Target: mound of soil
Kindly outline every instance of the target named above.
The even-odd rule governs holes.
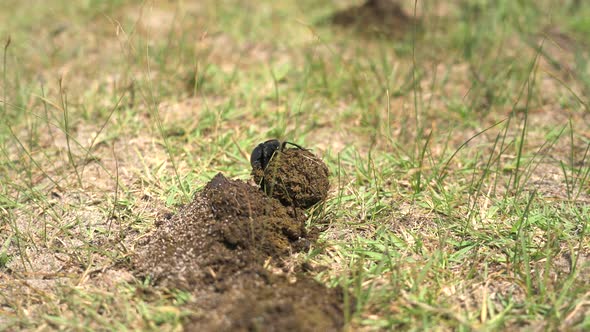
[[[419,21],[407,15],[399,4],[393,0],[367,0],[363,5],[346,9],[336,13],[332,16],[331,20],[333,24],[352,28],[360,32],[374,34],[397,37],[402,37],[412,29]]]
[[[264,281],[262,276],[252,278],[250,273],[234,279],[247,283],[239,286],[233,286],[222,292],[207,292],[198,294],[201,314],[194,315],[184,326],[187,331],[340,331],[344,325],[343,312],[343,294],[339,288],[329,289],[310,278],[305,276],[299,276],[294,283],[289,282],[287,278],[273,275],[267,272],[264,276],[270,279]]]
[[[307,249],[317,238],[308,234],[305,228],[305,211],[294,205],[284,206],[278,199],[268,196],[259,188],[238,180],[230,180],[219,173],[209,182],[201,193],[197,194],[192,202],[180,209],[179,213],[160,222],[155,232],[147,238],[134,258],[136,274],[141,277],[151,277],[155,284],[167,287],[184,289],[193,292],[195,300],[190,305],[196,314],[186,320],[184,328],[189,331],[338,331],[344,327],[344,298],[341,288],[328,289],[305,274],[289,275],[280,269],[284,263],[282,259],[295,252]],[[317,159],[325,167],[326,192],[328,187],[326,166],[310,152],[284,152],[279,160],[308,157],[300,163],[317,163],[309,155]],[[303,177],[299,164],[289,172]],[[316,166],[308,166],[301,168],[316,173]],[[287,163],[276,168],[287,173]],[[278,274],[270,271],[269,266],[279,270]],[[302,187],[307,186],[310,182],[299,182]],[[298,191],[286,190],[291,193]]]
[[[325,199],[329,190],[328,169],[324,162],[308,150],[296,148],[292,148],[276,152],[266,168],[253,168],[252,175],[254,179],[268,195],[277,199],[285,205],[303,208],[308,208]]]
[[[231,277],[239,270],[245,269],[250,265],[262,265],[269,257],[277,259],[296,250],[305,237],[305,214],[301,211],[286,208],[278,201],[267,196],[255,187],[241,181],[228,179],[219,173],[210,181],[202,192],[188,205],[184,207],[173,217],[163,222],[149,239],[136,264],[140,274],[149,275],[155,281],[166,286],[185,289],[211,286],[220,281]]]

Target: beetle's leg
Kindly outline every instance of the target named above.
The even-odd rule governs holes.
[[[295,143],[290,142],[286,141],[283,141],[281,145],[281,150],[280,148],[281,152],[282,152],[286,146],[288,144],[292,145],[302,150],[306,150],[306,149]]]

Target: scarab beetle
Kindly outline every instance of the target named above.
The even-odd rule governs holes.
[[[260,168],[265,169],[268,164],[277,150],[281,151],[285,148],[286,144],[290,144],[300,149],[304,149],[302,147],[294,143],[285,141],[281,142],[276,139],[272,139],[259,144],[255,148],[252,152],[250,159],[251,166],[254,168]]]

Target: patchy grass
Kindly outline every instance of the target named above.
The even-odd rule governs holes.
[[[399,329],[458,330],[554,329],[583,330],[590,328],[589,151],[590,74],[588,40],[590,5],[580,1],[497,1],[417,3],[422,26],[400,40],[374,37],[322,23],[334,12],[360,2],[262,2],[246,5],[241,2],[110,1],[36,3],[34,12],[21,1],[7,1],[0,11],[1,26],[0,127],[0,329],[34,329],[175,330],[190,313],[183,307],[193,295],[150,286],[149,280],[137,280],[127,269],[138,240],[150,232],[158,218],[177,209],[218,172],[244,179],[249,178],[249,153],[256,144],[271,137],[285,138],[321,153],[331,169],[332,190],[328,201],[314,210],[308,222],[324,225],[325,248],[312,248],[305,259],[315,268],[318,280],[350,289],[355,311],[349,319],[351,330]],[[403,3],[411,16],[413,3]]]

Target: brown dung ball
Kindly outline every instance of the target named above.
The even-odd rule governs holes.
[[[325,199],[329,189],[329,183],[328,178],[329,172],[325,163],[311,152],[305,149],[293,148],[288,149],[277,150],[265,169],[255,166],[252,171],[252,175],[255,181],[259,184],[266,194],[281,201],[282,204],[289,206],[295,206],[301,208],[308,208]]]

